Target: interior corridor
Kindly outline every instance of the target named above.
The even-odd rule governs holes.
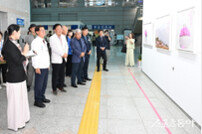
[[[121,47],[113,47],[111,50],[111,54],[108,63],[109,72],[102,72],[101,77],[101,81],[95,81],[97,82],[101,82],[101,87],[99,107],[99,113],[98,134],[200,134],[200,129],[160,90],[137,66],[132,68],[124,66],[125,60],[125,54],[121,53]],[[79,86],[79,88],[72,88],[70,85],[70,77],[66,78],[67,89],[66,87],[67,93],[58,92],[60,93],[56,96],[52,94],[51,85],[51,73],[50,71],[48,86],[46,93],[46,97],[51,100],[51,104],[47,104],[46,108],[42,109],[34,107],[34,94],[33,87],[29,94],[29,98],[31,119],[24,129],[19,130],[17,133],[7,129],[7,122],[6,111],[7,105],[6,92],[5,88],[0,90],[0,103],[1,101],[0,110],[0,134],[78,134],[80,124],[88,95],[89,94],[89,90],[92,86],[90,81],[84,86]],[[92,79],[94,75],[96,62],[95,53],[91,57],[89,73]]]

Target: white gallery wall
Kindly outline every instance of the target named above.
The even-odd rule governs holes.
[[[199,124],[201,124],[201,0],[144,0],[143,23],[143,28],[149,26],[144,24],[150,24],[153,26],[148,29],[153,29],[147,33],[151,37],[151,41],[145,43],[148,45],[143,45],[142,66],[142,70],[173,100],[190,116]],[[178,12],[184,10],[189,9],[194,8],[193,26],[193,30],[191,34],[194,34],[193,41],[193,52],[182,51],[178,49],[177,45],[179,40],[177,32],[179,32],[177,28],[178,22]],[[156,48],[155,43],[155,31],[157,20],[156,19],[168,15],[170,18],[170,29],[169,50],[162,49]],[[143,29],[143,38],[145,33]],[[143,40],[144,43],[144,37]]]
[[[25,25],[25,26],[21,28],[22,34],[24,34],[25,35],[30,24],[30,0],[0,0],[0,22],[1,28],[0,30],[4,32],[10,24],[16,24],[16,19],[19,18],[24,19]]]

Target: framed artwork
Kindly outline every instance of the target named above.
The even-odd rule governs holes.
[[[144,24],[143,27],[143,43],[144,45],[153,46],[152,44],[153,44],[152,40],[153,32],[153,24],[151,23],[146,23],[148,24]]]
[[[158,48],[166,50],[170,50],[170,41],[171,43],[170,39],[171,35],[170,36],[171,30],[171,25],[170,16],[168,15],[166,16],[164,16],[156,19],[155,28],[155,42],[156,48]]]
[[[189,8],[191,9],[188,9],[181,11],[178,12],[177,17],[178,18],[177,21],[177,48],[180,50],[189,52],[193,52],[194,50],[194,45],[193,41],[194,33],[194,8]]]

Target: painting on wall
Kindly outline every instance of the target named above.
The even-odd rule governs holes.
[[[189,9],[178,12],[177,29],[177,48],[184,51],[193,52],[194,46],[193,47],[194,27],[194,8],[190,8],[192,9]]]
[[[170,30],[171,32],[170,27],[171,27],[170,24],[170,16],[168,15],[166,16],[164,16],[160,18],[157,18],[155,25],[155,41],[156,47],[161,49],[170,50]]]
[[[153,32],[152,34],[153,30],[153,26],[152,23],[146,23],[148,24],[144,24],[143,29],[143,44],[145,45],[152,46],[153,42],[152,44],[152,40]]]

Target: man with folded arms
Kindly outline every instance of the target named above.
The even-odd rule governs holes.
[[[47,99],[46,100],[45,93],[46,89],[48,80],[48,75],[50,64],[50,58],[48,49],[47,44],[47,43],[44,39],[45,33],[46,35],[45,30],[43,26],[36,26],[35,30],[37,34],[37,36],[33,41],[31,45],[32,51],[34,51],[37,55],[33,57],[32,58],[32,64],[35,70],[35,84],[34,88],[35,96],[35,101],[34,105],[38,107],[44,108],[45,106],[44,102],[45,103],[49,103],[51,101]]]

